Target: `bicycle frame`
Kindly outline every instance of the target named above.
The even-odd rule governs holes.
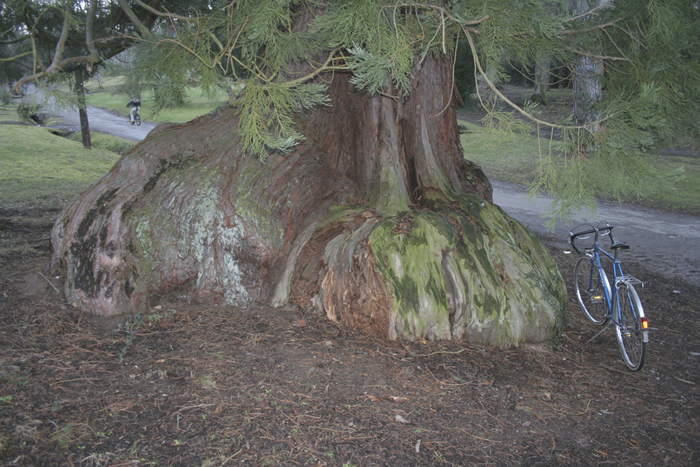
[[[586,255],[590,257],[592,262],[594,261],[599,272],[599,277],[604,278],[607,283],[603,288],[605,294],[605,298],[608,311],[608,318],[619,326],[621,321],[621,316],[614,316],[615,301],[619,299],[618,289],[617,285],[620,278],[624,277],[621,262],[618,258],[617,250],[615,250],[615,256],[612,255],[600,247],[597,241],[591,249],[586,249]],[[603,267],[600,254],[602,254],[613,261],[613,287],[611,287],[606,272]],[[593,280],[593,269],[591,269],[591,276],[589,280],[592,285]],[[617,310],[621,309],[618,305]]]
[[[621,312],[621,299],[633,300],[630,296],[621,298],[618,292],[620,284],[632,285],[639,284],[644,285],[641,281],[632,276],[624,275],[621,262],[618,257],[619,248],[629,248],[624,244],[618,244],[612,234],[612,226],[608,225],[603,228],[594,228],[589,231],[578,233],[577,236],[594,233],[595,237],[593,245],[584,249],[585,253],[595,265],[598,270],[599,280],[604,280],[603,289],[608,313],[607,315],[608,323],[599,333],[589,340],[590,342],[604,332],[610,324],[614,324],[618,327],[623,327]],[[644,327],[642,333],[643,342],[648,342],[647,320],[643,308],[640,303],[634,306]],[[613,282],[612,287],[601,261],[601,254],[613,261]],[[609,235],[614,255],[612,255],[599,246],[598,239],[599,235]],[[594,269],[591,268],[589,280],[589,288],[592,288],[594,279]],[[570,233],[570,242],[574,249],[580,253],[573,240],[575,236]],[[617,317],[614,310],[618,310]]]

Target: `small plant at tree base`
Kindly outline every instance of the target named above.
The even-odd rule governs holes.
[[[124,356],[129,348],[132,344],[136,333],[141,327],[144,321],[142,316],[139,312],[134,318],[133,321],[128,321],[122,325],[119,325],[117,329],[112,332],[114,333],[121,332],[125,332],[125,346],[119,351],[118,356],[120,363],[124,363]]]
[[[217,387],[217,383],[212,375],[208,374],[207,374],[205,375],[204,375],[200,378],[199,383],[203,388],[208,389],[213,389]]]
[[[66,449],[76,439],[75,434],[73,430],[73,426],[69,424],[65,427],[55,432],[51,435],[51,439],[59,444],[60,448]]]

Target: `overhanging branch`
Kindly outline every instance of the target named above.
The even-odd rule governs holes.
[[[52,62],[45,72],[49,74],[55,73],[58,69],[61,59],[68,37],[70,29],[70,22],[72,14],[73,2],[69,2],[66,7],[66,9],[62,31],[56,46]]]
[[[91,0],[86,19],[86,44],[90,54],[90,59],[87,64],[88,73],[92,71],[92,65],[97,61],[99,56],[94,43],[94,26],[97,4],[97,0]]]
[[[131,9],[128,4],[126,0],[118,0],[118,3],[122,10],[127,16],[132,23],[136,27],[142,37],[147,37],[151,35],[150,29],[143,24]]]

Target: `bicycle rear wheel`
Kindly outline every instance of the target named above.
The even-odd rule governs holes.
[[[615,300],[615,316],[620,319],[620,323],[616,327],[618,342],[624,361],[631,370],[636,371],[641,369],[645,360],[648,337],[648,331],[644,329],[642,321],[643,309],[638,294],[633,286],[624,282],[620,282],[617,287],[617,300]]]
[[[578,301],[585,314],[590,321],[597,325],[603,325],[607,320],[608,314],[608,307],[606,299],[606,289],[610,297],[610,287],[608,279],[605,274],[601,275],[595,261],[588,256],[584,256],[579,259],[575,266],[574,274],[575,278],[575,290]]]

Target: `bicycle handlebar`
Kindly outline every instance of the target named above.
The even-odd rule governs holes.
[[[587,234],[595,233],[594,245],[598,243],[598,238],[599,234],[603,234],[608,233],[611,241],[611,245],[614,245],[616,242],[612,234],[612,230],[614,226],[606,225],[606,227],[598,228],[595,227],[589,230],[575,233],[571,232],[569,234],[569,242],[577,253],[581,253],[581,251],[576,247],[575,242],[577,238]]]

